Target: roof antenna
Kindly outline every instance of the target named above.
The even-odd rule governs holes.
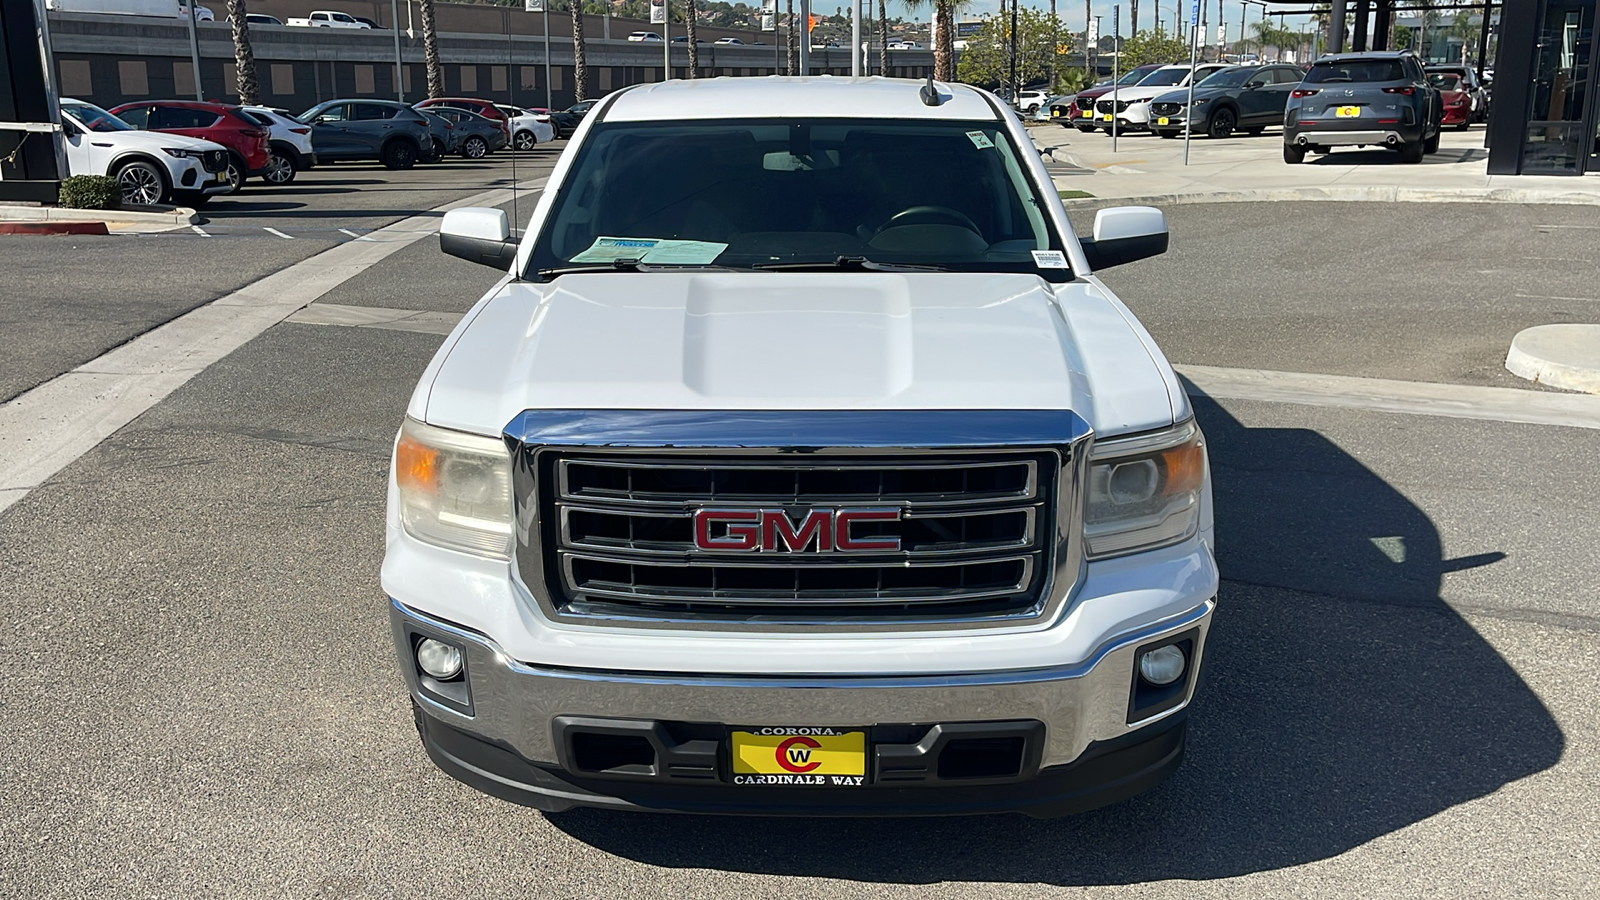
[[[926,106],[937,107],[941,105],[944,99],[939,93],[935,85],[933,74],[929,73],[926,84],[922,86],[919,92],[920,99]]]

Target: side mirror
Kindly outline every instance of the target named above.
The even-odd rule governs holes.
[[[1157,208],[1136,206],[1102,209],[1096,215],[1092,238],[1079,238],[1091,270],[1100,270],[1166,253],[1169,245],[1169,236],[1164,214]]]
[[[1250,81],[1245,84],[1245,89],[1250,90],[1255,90],[1263,87],[1265,83],[1261,81]]]
[[[445,253],[503,271],[507,271],[517,255],[518,241],[511,237],[507,215],[503,210],[486,208],[462,208],[448,211],[445,215],[440,228],[440,248]]]
[[[79,132],[76,126],[69,121],[63,119],[61,123],[62,132],[65,137],[70,138],[78,136]]]

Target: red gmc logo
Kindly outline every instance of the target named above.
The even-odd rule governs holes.
[[[784,510],[732,509],[700,508],[694,512],[695,548],[702,551],[758,551],[803,552],[813,549],[820,551],[899,551],[902,541],[896,536],[852,537],[852,524],[861,521],[901,520],[902,511],[897,508],[810,509],[797,524]]]

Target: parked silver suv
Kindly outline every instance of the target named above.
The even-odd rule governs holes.
[[[1284,120],[1284,162],[1294,164],[1303,162],[1307,151],[1325,153],[1337,146],[1379,146],[1399,151],[1402,162],[1415,163],[1438,149],[1443,108],[1437,91],[1432,87],[1417,56],[1408,50],[1327,55],[1316,61],[1290,97]]]

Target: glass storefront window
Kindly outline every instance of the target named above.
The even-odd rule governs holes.
[[[1587,130],[1580,125],[1586,118],[1595,17],[1596,0],[1548,0],[1543,11],[1538,36],[1531,89],[1530,119],[1523,150],[1523,172],[1578,172],[1590,150]]]

